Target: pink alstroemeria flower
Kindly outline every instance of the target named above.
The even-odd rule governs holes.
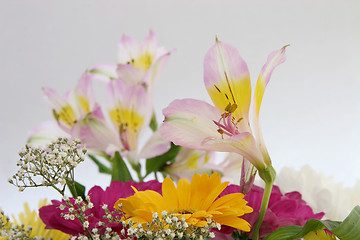
[[[158,46],[156,36],[154,32],[150,31],[148,36],[144,40],[143,42],[139,42],[130,36],[123,36],[119,42],[118,47],[118,64],[103,64],[95,66],[89,71],[94,74],[98,80],[107,82],[113,79],[119,79],[128,85],[136,84],[140,84],[146,87],[149,92],[153,92],[153,89],[158,76],[164,67],[168,60],[172,51],[168,51],[164,47]]]
[[[48,102],[52,109],[53,113],[55,119],[63,130],[67,132],[72,131],[77,122],[82,119],[88,114],[96,108],[97,104],[95,103],[95,99],[91,83],[91,76],[89,73],[85,72],[81,77],[76,88],[69,91],[63,96],[59,95],[54,89],[45,87],[43,89],[44,94],[45,98]]]
[[[227,152],[235,152],[240,154],[253,164],[259,171],[267,169],[271,165],[271,161],[266,149],[262,136],[259,124],[259,116],[260,106],[265,88],[269,81],[272,73],[276,66],[277,66],[285,61],[285,47],[271,53],[261,71],[257,81],[254,97],[254,117],[253,121],[254,135],[250,127],[249,114],[249,110],[251,99],[251,85],[248,68],[246,64],[239,54],[236,48],[220,41],[216,40],[216,44],[210,48],[205,57],[204,64],[204,80],[206,88],[215,106],[213,106],[203,101],[191,99],[174,100],[168,107],[163,110],[165,120],[160,130],[164,139],[171,141],[178,145],[201,150],[205,150]]]
[[[207,173],[211,175],[217,169],[217,165],[215,163],[215,153],[208,151],[204,151],[182,147],[177,155],[176,155],[174,163],[170,163],[163,167],[163,172],[169,175],[172,179],[178,180],[182,178],[186,179],[190,181],[194,175],[194,174],[198,173],[202,174]]]
[[[79,138],[88,149],[93,153],[101,154],[105,153],[111,155],[114,151],[118,151],[123,148],[120,141],[117,137],[115,129],[107,123],[105,118],[99,105],[95,102],[95,98],[91,82],[93,77],[90,73],[86,72],[80,78],[76,87],[68,92],[63,96],[59,95],[56,91],[50,88],[43,88],[45,97],[52,109],[55,121],[48,121],[41,124],[34,129],[31,133],[28,142],[35,144],[40,144],[39,140],[44,141],[47,137],[48,140],[55,139],[60,136],[65,136],[75,138]]]
[[[137,151],[138,137],[142,129],[150,123],[152,112],[152,100],[150,95],[143,86],[138,84],[126,85],[123,81],[115,79],[109,82],[107,88],[107,92],[109,108],[108,112],[111,121],[116,128],[125,151]]]

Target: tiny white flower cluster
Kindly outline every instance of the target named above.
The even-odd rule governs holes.
[[[9,217],[4,214],[5,213],[1,211],[0,216],[0,239],[17,240],[39,240],[46,239],[42,237],[30,238],[30,236],[32,229],[30,226],[25,228],[25,226],[23,225],[17,225],[10,222]]]
[[[158,216],[158,213],[154,213],[152,222],[145,225],[139,224],[134,224],[131,218],[127,224],[124,220],[123,223],[124,228],[121,232],[123,236],[126,235],[129,237],[125,239],[134,239],[132,238],[141,239],[166,240],[176,239],[183,240],[201,240],[205,239],[214,238],[215,234],[209,230],[216,228],[220,229],[220,224],[216,224],[213,219],[207,219],[207,225],[200,227],[193,226],[188,224],[185,219],[175,215],[169,214],[165,211],[161,213],[161,217]]]
[[[66,204],[62,204],[59,206],[60,210],[64,210],[67,209],[67,211],[66,212],[62,212],[61,215],[66,220],[72,220],[79,219],[85,229],[88,229],[89,225],[89,223],[88,218],[92,216],[92,214],[88,215],[85,214],[86,210],[90,209],[94,207],[94,205],[91,201],[90,196],[86,196],[86,201],[84,201],[81,197],[77,197],[73,203],[68,196],[65,195],[64,198],[63,198]]]
[[[97,231],[97,228],[93,228],[91,233],[90,236],[83,235],[81,234],[77,236],[74,236],[70,239],[73,240],[87,240],[91,239],[96,240],[119,240],[123,239],[117,233],[112,230],[112,228],[108,227],[103,234],[100,235]]]
[[[77,235],[72,237],[71,240],[86,240],[90,239],[97,240],[107,240],[105,239],[113,240],[117,240],[122,239],[112,228],[106,227],[104,232],[100,234],[99,228],[95,227],[89,228],[89,217],[93,217],[93,214],[87,215],[86,210],[93,208],[94,204],[92,203],[89,195],[86,196],[86,202],[80,196],[72,202],[69,197],[65,196],[64,200],[66,204],[61,204],[59,207],[61,211],[67,209],[67,211],[60,214],[67,220],[72,220],[79,219],[87,233],[86,235],[82,234]],[[111,211],[108,208],[107,204],[102,204],[102,210],[103,208],[106,214],[102,217],[110,223],[116,223],[120,225],[122,215],[118,209]],[[106,226],[105,222],[100,221],[96,224],[100,227]]]
[[[19,191],[23,191],[27,187],[51,186],[55,188],[57,191],[64,192],[66,181],[71,173],[73,176],[73,170],[80,162],[84,161],[86,150],[81,144],[80,140],[75,140],[71,141],[66,138],[60,138],[48,145],[44,148],[40,147],[34,147],[28,144],[19,153],[20,159],[17,164],[20,168],[14,176],[7,181],[19,188]]]

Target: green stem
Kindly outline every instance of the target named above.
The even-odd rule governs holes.
[[[134,163],[131,161],[130,160],[130,164],[135,172],[136,172],[140,183],[141,182],[143,181],[145,177],[144,178],[141,174],[141,164],[139,163]]]
[[[264,189],[262,201],[260,211],[259,216],[256,223],[254,227],[254,232],[253,239],[255,240],[259,240],[259,231],[265,215],[268,205],[272,189],[273,184],[272,180],[271,182],[266,182],[265,180],[265,189]]]

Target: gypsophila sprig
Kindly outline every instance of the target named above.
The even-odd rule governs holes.
[[[17,240],[40,240],[45,238],[38,238],[40,237],[35,238],[31,238],[30,236],[32,229],[30,226],[25,228],[23,225],[17,225],[10,222],[9,217],[5,215],[3,211],[1,211],[0,214],[0,239]]]
[[[61,216],[66,220],[75,220],[75,219],[79,220],[90,238],[91,239],[93,239],[91,233],[89,229],[89,217],[91,217],[94,215],[90,214],[91,215],[86,214],[86,211],[94,207],[94,205],[91,201],[90,196],[86,196],[86,201],[85,201],[80,197],[78,197],[74,200],[71,199],[67,197],[64,197],[65,204],[60,205],[60,209],[63,210],[67,209],[69,211],[65,211],[61,213]]]
[[[130,220],[127,224],[124,220],[123,223],[124,229],[128,229],[127,230],[128,239],[155,239],[170,240],[174,239],[185,240],[199,240],[213,238],[216,236],[213,232],[209,231],[214,228],[219,228],[219,224],[216,224],[213,219],[208,219],[206,226],[200,227],[196,226],[187,224],[184,218],[163,212],[160,217],[158,214],[154,213],[151,223],[143,224],[135,224]]]
[[[80,140],[75,140],[71,141],[66,138],[58,138],[58,139],[45,147],[35,147],[28,144],[19,152],[20,160],[16,163],[20,168],[17,172],[8,182],[18,187],[20,192],[28,187],[50,186],[57,190],[62,196],[64,194],[67,178],[74,182],[74,168],[83,161],[87,151],[81,144]]]

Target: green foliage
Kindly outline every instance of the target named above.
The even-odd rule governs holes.
[[[125,182],[129,180],[132,180],[132,177],[127,166],[124,161],[119,152],[115,152],[115,153],[111,160],[112,160],[112,170],[111,174],[112,178],[111,181],[117,180],[120,181]]]
[[[85,186],[69,178],[67,178],[66,181],[66,183],[73,197],[77,198],[79,195],[84,201],[85,199]]]
[[[232,232],[232,238],[235,240],[249,240],[249,239],[246,233],[242,234],[237,230],[236,230]]]
[[[312,231],[317,231],[317,230],[326,228],[334,234],[341,240],[360,240],[360,206],[356,206],[351,212],[346,219],[342,222],[311,219],[303,226],[289,226],[280,228],[276,230],[272,233],[263,239],[265,240],[295,240],[304,237],[308,233]]]
[[[158,127],[158,126],[156,118],[155,112],[153,112],[151,120],[149,126],[154,133],[157,129]]]
[[[94,163],[98,166],[99,170],[100,173],[111,174],[112,174],[112,170],[99,161],[94,155],[89,154],[88,157],[89,155],[90,159],[92,159]]]
[[[181,147],[171,143],[171,147],[170,147],[169,151],[159,156],[153,157],[155,158],[150,158],[146,160],[146,176],[152,172],[155,172],[160,171],[163,166],[168,162],[174,162],[177,155],[181,148]]]

